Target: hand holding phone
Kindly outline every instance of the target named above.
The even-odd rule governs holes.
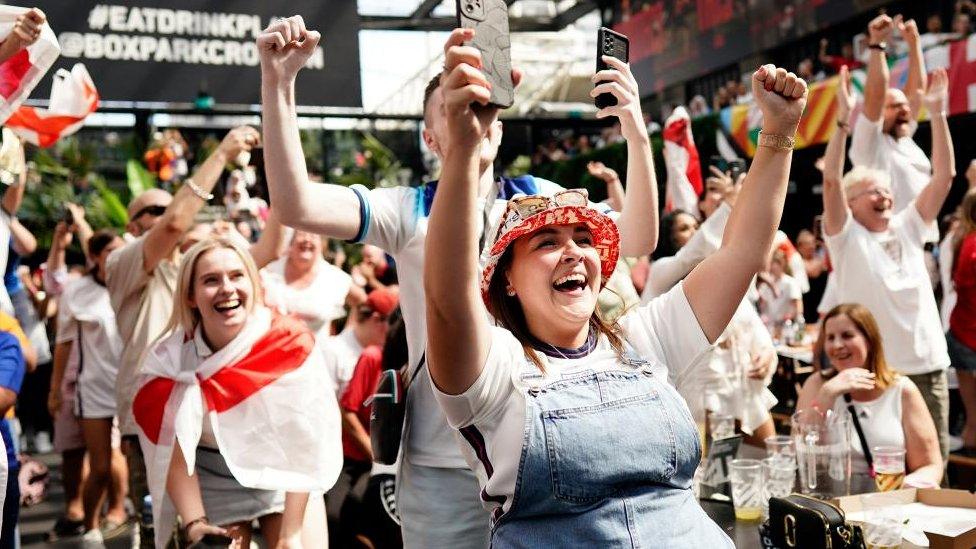
[[[475,35],[468,45],[475,47],[481,52],[482,70],[491,86],[491,104],[499,108],[510,108],[514,102],[515,85],[512,78],[511,47],[508,14],[508,3],[504,0],[457,0],[458,28],[471,28],[475,30]]]

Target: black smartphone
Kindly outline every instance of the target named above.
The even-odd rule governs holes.
[[[712,155],[710,158],[710,165],[713,166],[723,173],[727,173],[729,170],[729,162],[725,158],[720,155]]]
[[[599,72],[611,68],[603,61],[602,56],[607,55],[625,62],[629,62],[629,40],[627,36],[602,26],[598,31],[597,51],[596,62],[596,71]],[[598,109],[609,107],[617,104],[617,98],[608,92],[597,96],[595,100],[595,104]],[[604,80],[596,84],[602,84]]]
[[[740,158],[736,159],[728,162],[729,172],[733,182],[737,182],[740,175],[746,171],[746,161]]]
[[[466,45],[475,46],[482,54],[482,70],[492,87],[490,103],[500,108],[510,108],[514,102],[514,83],[512,79],[511,48],[508,13],[508,2],[504,0],[456,0],[458,27],[475,29],[475,38]]]

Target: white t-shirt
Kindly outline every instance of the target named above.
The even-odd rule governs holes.
[[[324,338],[318,338],[317,341],[324,354],[326,368],[335,386],[337,400],[340,398],[354,373],[356,365],[364,349],[356,337],[353,328],[348,326],[340,334]]]
[[[850,214],[841,232],[826,239],[832,261],[836,283],[835,303],[862,303],[874,316],[884,337],[885,355],[889,363],[901,374],[911,375],[943,370],[950,364],[938,310],[925,263],[923,245],[931,227],[926,224],[914,204],[892,217],[887,233],[871,233]]]
[[[4,243],[0,247],[0,273],[5,272],[9,257],[9,244],[11,237],[11,233],[10,226],[13,218],[0,206],[0,243]],[[7,292],[5,287],[0,287],[0,310],[12,316],[15,315],[13,305]]]
[[[73,342],[66,369],[79,375],[94,378],[110,377],[114,385],[121,361],[123,343],[118,331],[115,312],[112,310],[108,289],[99,284],[90,275],[71,280],[67,283],[59,303],[56,343]],[[84,361],[83,370],[79,373],[79,366],[83,356]],[[80,346],[78,340],[79,333],[81,337]],[[114,399],[114,395],[109,395],[110,399]]]
[[[931,164],[929,159],[912,138],[917,126],[917,122],[912,121],[910,135],[897,139],[888,134],[883,133],[883,118],[873,123],[861,113],[854,127],[849,155],[853,164],[879,169],[890,174],[894,203],[894,212],[898,213],[906,208],[929,182],[931,178]]]
[[[362,242],[380,247],[394,258],[397,266],[400,286],[399,303],[405,324],[411,377],[426,348],[426,309],[423,282],[424,251],[428,224],[429,206],[432,199],[429,186],[423,187],[400,187],[375,189],[364,193],[364,220],[366,232]],[[449,468],[467,468],[455,440],[455,432],[449,428],[443,413],[434,398],[428,370],[426,366],[416,377],[407,394],[407,414],[404,437],[404,454],[411,463],[422,466]],[[563,189],[554,183],[538,178],[531,178],[531,183],[524,179],[522,193],[551,195]],[[507,200],[497,199],[491,205],[488,212],[489,229],[485,233],[491,241],[507,204]],[[484,212],[487,205],[483,199],[478,199],[478,212]],[[514,190],[507,186],[503,189],[505,196],[511,196]]]
[[[794,302],[802,298],[800,286],[796,279],[789,275],[783,273],[778,280],[774,281],[775,291],[767,284],[761,284],[758,289],[759,299],[759,312],[767,321],[778,322],[784,321]]]
[[[437,399],[455,430],[472,425],[484,436],[485,453],[494,473],[488,478],[485,465],[467,442],[457,440],[469,466],[476,474],[483,491],[496,496],[504,496],[503,512],[508,511],[514,496],[522,447],[525,436],[526,395],[528,390],[583,371],[599,372],[614,369],[631,369],[621,362],[607,340],[600,336],[590,349],[578,350],[567,359],[539,354],[545,361],[545,373],[540,372],[525,356],[522,345],[509,331],[499,327],[492,327],[491,348],[484,369],[476,382],[462,395],[447,395],[435,389]],[[711,348],[685,296],[682,283],[669,292],[625,314],[619,321],[625,340],[638,355],[648,360],[658,368],[657,372],[671,380],[682,375],[693,365],[698,366]],[[490,513],[499,505],[494,497],[483,504]]]
[[[318,260],[314,268],[316,272],[314,280],[305,288],[294,288],[285,282],[285,266],[288,258],[283,257],[267,265],[261,272],[268,304],[301,318],[312,331],[317,333],[324,329],[324,335],[328,336],[328,328],[331,321],[345,316],[345,300],[353,281],[350,275],[322,259]]]

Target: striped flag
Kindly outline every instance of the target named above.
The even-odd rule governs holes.
[[[334,484],[343,462],[338,406],[320,349],[315,344],[314,336],[295,318],[274,314],[266,307],[257,307],[238,337],[202,361],[195,369],[183,363],[197,360],[196,339],[177,329],[150,349],[142,365],[143,379],[132,406],[145,459],[153,510],[157,547],[164,547],[175,522],[175,508],[166,495],[166,479],[174,447],[178,441],[191,473],[204,421],[211,425],[217,446],[237,482],[246,487],[258,489],[324,493]]]
[[[44,23],[39,37],[35,43],[16,53],[0,65],[0,124],[3,124],[28,96],[60,54],[60,49],[56,36],[48,24]],[[8,38],[18,17],[27,12],[28,8],[9,6],[0,6],[0,42]]]
[[[60,68],[54,76],[48,109],[26,106],[19,107],[8,119],[6,125],[27,141],[41,147],[49,147],[63,137],[73,134],[83,126],[86,117],[97,110],[99,102],[99,96],[89,73],[83,64],[77,63],[70,72]]]

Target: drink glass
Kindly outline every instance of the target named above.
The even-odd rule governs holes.
[[[879,493],[901,489],[905,478],[905,448],[882,446],[872,447],[871,452],[874,460],[875,482]]]
[[[768,519],[769,498],[774,497],[785,497],[792,493],[796,476],[796,466],[795,459],[790,456],[780,455],[768,458],[762,460],[762,500],[763,518]]]
[[[779,458],[795,463],[796,455],[796,451],[794,442],[791,436],[785,435],[774,435],[764,439],[766,450],[767,458]]]
[[[733,416],[722,413],[710,413],[709,418],[711,440],[717,440],[731,437],[735,435],[735,420]]]
[[[868,549],[893,549],[901,547],[903,526],[905,519],[905,512],[902,502],[892,494],[878,493],[861,495],[861,500],[864,517],[863,532]]]
[[[731,462],[731,472],[730,470],[732,493],[736,519],[742,521],[760,521],[762,516],[762,502],[763,496],[762,469],[760,460],[750,459],[736,459]]]

